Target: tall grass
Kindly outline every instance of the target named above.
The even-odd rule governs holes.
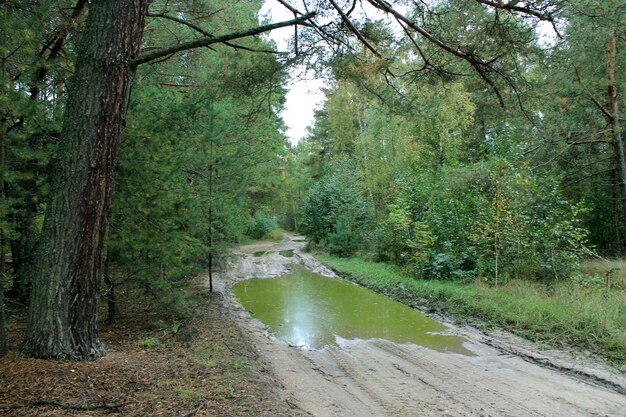
[[[586,276],[595,277],[599,280],[606,282],[607,276],[608,273],[608,282],[611,287],[626,290],[626,260],[618,259],[609,259],[605,260],[589,260],[582,263],[581,267],[582,271]]]
[[[479,284],[467,284],[450,281],[414,279],[403,274],[400,269],[390,265],[370,262],[356,258],[345,259],[324,255],[317,255],[322,261],[341,273],[347,274],[356,282],[412,306],[421,306],[431,310],[448,314],[457,320],[473,322],[482,326],[499,326],[536,341],[545,341],[555,345],[579,346],[603,355],[608,359],[621,363],[626,362],[626,295],[623,290],[584,285],[574,282],[562,282],[550,286],[524,281],[512,281],[505,285],[497,288]]]

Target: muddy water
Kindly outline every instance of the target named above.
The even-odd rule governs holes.
[[[315,349],[330,345],[336,345],[343,339],[364,339],[379,338],[401,343],[414,343],[440,351],[449,351],[469,355],[473,354],[463,347],[463,338],[438,333],[447,331],[445,326],[402,304],[346,281],[328,278],[297,266],[292,273],[278,278],[264,279],[255,278],[235,284],[233,288],[236,295],[244,307],[267,325],[272,334],[292,345]]]

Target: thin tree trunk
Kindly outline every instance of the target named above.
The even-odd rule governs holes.
[[[293,217],[294,229],[295,233],[298,233],[299,232],[298,228],[297,215],[297,209],[295,197],[292,196],[292,209]]]
[[[208,266],[209,280],[209,291],[213,293],[213,277],[212,273],[213,267],[213,195],[213,163],[214,165],[213,156],[213,135],[210,139],[209,164],[209,199],[208,224],[209,228],[208,232],[209,254]],[[210,107],[211,114],[210,125],[211,133],[212,135],[213,123],[213,107],[211,103],[211,109]]]
[[[112,324],[116,321],[117,317],[117,303],[115,289],[115,284],[110,277],[109,268],[110,261],[108,255],[104,265],[104,272],[103,274],[105,283],[107,290],[107,305],[108,309],[107,322],[108,324]]]
[[[149,0],[97,0],[91,2],[86,26],[79,45],[75,71],[68,93],[68,101],[63,120],[59,158],[52,180],[52,190],[35,264],[25,347],[25,352],[34,357],[82,360],[99,358],[106,352],[99,338],[97,323],[97,305],[101,274],[103,246],[111,200],[113,172],[117,162],[120,138],[128,105],[132,74],[130,63],[139,50]]]
[[[614,256],[617,258],[621,258],[622,254],[621,247],[622,247],[621,240],[620,207],[620,203],[618,197],[619,191],[619,187],[618,185],[619,181],[617,177],[617,171],[614,170],[614,173],[612,187],[612,213],[613,217],[614,237]]]
[[[622,214],[622,219],[626,219],[626,162],[624,158],[624,146],[621,135],[621,129],[617,96],[617,89],[615,75],[617,41],[614,33],[609,39],[607,43],[608,49],[608,65],[607,76],[608,80],[607,93],[608,112],[610,113],[611,117],[612,144],[614,152],[614,160],[617,176],[620,195]]]
[[[35,180],[27,180],[20,185],[23,190],[28,190],[20,197],[24,197],[24,201],[15,205],[10,220],[15,227],[15,238],[10,240],[11,256],[13,270],[15,277],[15,284],[19,298],[22,302],[26,302],[30,290],[32,279],[32,268],[37,238],[35,220],[38,212],[37,205],[33,197],[37,186]],[[18,197],[15,192],[9,193],[10,198],[12,193],[14,197]],[[17,191],[23,193],[23,191]]]
[[[6,269],[5,262],[5,252],[4,247],[5,243],[4,234],[5,236],[3,225],[0,230],[0,357],[5,355],[8,349],[6,320],[4,300],[4,285]]]
[[[6,321],[4,301],[4,284],[6,271],[5,254],[6,238],[4,221],[0,220],[0,357],[7,353],[7,336]],[[5,145],[4,138],[5,132],[4,119],[4,115],[0,115],[1,120],[0,121],[0,170],[5,165]],[[5,197],[5,187],[4,174],[0,172],[0,210],[4,211]],[[2,76],[4,74],[4,58],[2,62],[3,70]]]
[[[5,253],[6,241],[6,226],[5,221],[0,216],[0,356],[5,355],[8,349],[6,321],[4,297],[6,265]],[[5,179],[4,175],[5,155],[5,134],[6,130],[5,121],[5,114],[0,114],[0,212],[4,215],[6,207]],[[6,63],[5,52],[3,49],[0,64],[0,81],[2,84],[0,88],[3,97],[5,93],[5,67]]]

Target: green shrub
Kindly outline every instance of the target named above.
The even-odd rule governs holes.
[[[248,231],[248,236],[254,239],[261,239],[266,238],[270,236],[271,232],[278,229],[278,223],[276,217],[263,211],[257,211],[254,215],[252,224]]]
[[[468,280],[479,277],[494,284],[501,284],[513,278],[549,281],[560,280],[570,276],[585,253],[586,232],[581,226],[580,218],[585,211],[582,206],[571,204],[561,196],[556,180],[537,176],[531,170],[502,159],[461,167],[446,167],[437,172],[413,173],[397,183],[397,193],[392,204],[388,205],[386,218],[378,230],[377,258],[390,261],[403,266],[414,275],[438,279],[455,279]]]
[[[360,189],[360,185],[350,169],[351,164],[345,160],[340,170],[324,177],[311,188],[304,203],[302,231],[313,244],[318,244],[335,254],[342,256],[348,256],[356,252],[364,243],[364,235],[369,223],[370,209]]]

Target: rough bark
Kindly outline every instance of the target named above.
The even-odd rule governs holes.
[[[208,217],[209,229],[208,233],[209,253],[208,263],[209,283],[209,290],[212,294],[213,290],[213,276],[212,272],[213,266],[213,250],[214,252],[213,243],[213,162],[213,137],[210,140],[210,151],[209,156],[210,160],[209,167],[209,206]],[[211,122],[210,126],[213,127],[213,109],[211,106]]]
[[[102,265],[103,246],[111,200],[113,172],[117,161],[120,137],[127,109],[132,75],[131,60],[138,54],[149,0],[97,0],[91,2],[85,30],[79,45],[75,72],[68,93],[68,101],[63,120],[59,157],[52,180],[52,190],[34,268],[25,352],[33,357],[81,360],[98,358],[106,352],[99,338],[97,323],[97,305]]]

